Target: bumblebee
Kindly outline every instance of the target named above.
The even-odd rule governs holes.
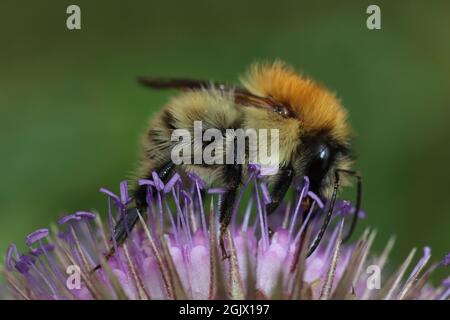
[[[350,236],[355,227],[361,202],[361,179],[358,173],[352,170],[353,160],[351,149],[352,132],[347,119],[347,113],[335,95],[324,87],[311,79],[298,73],[281,61],[271,63],[254,64],[241,80],[242,86],[231,86],[225,83],[186,79],[168,79],[145,77],[138,78],[141,84],[154,89],[176,89],[182,92],[170,100],[167,104],[151,121],[143,137],[140,153],[140,163],[136,179],[152,179],[152,173],[156,172],[162,181],[167,181],[175,171],[184,174],[194,172],[210,186],[220,186],[226,189],[219,204],[220,244],[225,259],[227,257],[224,242],[224,234],[229,224],[238,189],[241,183],[249,174],[245,163],[239,163],[235,155],[231,163],[221,164],[174,164],[171,158],[171,151],[177,142],[172,141],[171,136],[175,129],[194,130],[194,121],[201,121],[204,129],[215,128],[224,131],[228,129],[277,129],[279,133],[279,171],[267,178],[272,201],[267,207],[268,214],[274,212],[287,192],[295,176],[308,177],[310,181],[310,189],[320,197],[329,200],[329,206],[321,228],[312,243],[307,255],[311,255],[317,247],[330,221],[337,195],[342,186],[349,185],[349,176],[357,177],[357,197],[355,211],[346,238]],[[114,228],[113,237],[118,244],[122,243],[138,219],[138,212],[145,213],[147,209],[147,188],[137,184],[134,192],[135,206],[127,211],[125,217],[119,220]]]

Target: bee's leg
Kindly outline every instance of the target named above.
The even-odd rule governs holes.
[[[127,238],[129,234],[134,227],[137,221],[139,216],[139,212],[137,207],[133,207],[128,209],[127,209],[125,214],[116,224],[113,229],[113,233],[110,239],[114,239],[117,245],[122,244]]]
[[[224,178],[227,190],[222,196],[219,205],[220,238],[220,245],[222,253],[222,258],[225,259],[229,258],[225,248],[225,233],[231,221],[233,209],[235,204],[235,200],[237,195],[237,190],[241,181],[242,177],[242,165],[238,164],[237,157],[236,143],[235,142],[234,155],[234,164],[229,164],[225,165]]]
[[[272,213],[277,209],[287,192],[292,182],[294,175],[294,169],[290,166],[280,168],[280,172],[276,175],[275,180],[272,184],[271,189],[271,196],[272,202],[266,205],[266,211],[269,216]]]
[[[138,186],[134,193],[136,207],[131,208],[127,209],[125,216],[125,221],[122,217],[116,224],[113,230],[113,236],[117,244],[120,244],[124,242],[128,236],[129,233],[134,227],[139,218],[139,212],[142,216],[146,213],[147,203],[147,186],[143,185],[144,186]],[[167,181],[175,165],[171,161],[160,167],[157,171],[160,178],[163,182]],[[147,177],[151,180],[151,174]]]
[[[144,214],[148,205],[147,202],[147,186],[145,185],[140,186],[138,185],[134,192],[135,205],[142,214]],[[175,165],[171,160],[156,170],[161,180],[165,183],[168,181],[171,174],[175,166]],[[152,175],[151,171],[145,179],[152,180]]]
[[[219,211],[220,233],[220,245],[222,253],[222,258],[225,259],[229,258],[225,246],[225,233],[230,223],[231,219],[232,210],[235,200],[237,192],[237,188],[235,189],[231,189],[227,190],[225,194],[222,195],[221,201],[219,205]]]
[[[147,206],[147,186],[138,186],[134,192],[135,202],[135,207],[129,208],[127,210],[124,217],[121,217],[117,222],[113,229],[112,235],[111,239],[113,239],[117,245],[121,245],[127,238],[129,234],[136,224],[139,218],[139,214],[144,215],[146,211]],[[157,171],[160,178],[163,182],[167,181],[175,165],[170,161],[161,167]],[[105,259],[108,260],[115,252],[115,246],[112,246],[108,253],[106,254]],[[102,266],[98,265],[90,271],[91,273],[99,269]],[[151,173],[147,178],[151,179]]]

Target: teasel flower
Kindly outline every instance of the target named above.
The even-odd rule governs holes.
[[[312,239],[319,228],[327,205],[309,190],[308,178],[295,184],[293,201],[284,204],[268,218],[265,207],[271,201],[266,184],[257,166],[252,166],[249,176],[236,200],[232,222],[226,236],[226,247],[229,258],[223,260],[218,243],[217,207],[224,190],[216,188],[207,190],[203,181],[193,173],[189,175],[190,183],[183,183],[177,173],[165,185],[155,173],[152,180],[141,180],[140,184],[148,186],[148,212],[139,218],[137,225],[122,246],[110,241],[111,230],[116,219],[124,215],[131,201],[126,181],[121,183],[119,195],[105,189],[101,189],[108,199],[108,221],[104,223],[92,212],[80,211],[62,218],[50,229],[39,229],[26,238],[28,253],[19,253],[14,243],[9,248],[1,271],[7,284],[0,294],[3,298],[18,299],[422,299],[447,299],[450,295],[450,277],[436,288],[427,281],[436,268],[444,267],[450,263],[450,254],[440,262],[430,264],[431,250],[425,247],[421,258],[411,268],[416,250],[412,251],[398,268],[388,267],[388,258],[395,240],[390,240],[380,255],[372,254],[371,248],[376,236],[376,231],[366,230],[356,242],[348,244],[341,243],[346,229],[345,218],[355,210],[349,201],[340,201],[333,214],[333,223],[317,250],[307,259],[306,254]],[[302,204],[307,196],[313,201],[306,213]],[[105,259],[112,246],[115,252]],[[99,263],[102,268],[93,271]]]

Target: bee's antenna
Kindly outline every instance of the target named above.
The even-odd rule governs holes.
[[[345,173],[354,177],[357,179],[357,192],[355,210],[353,213],[353,216],[349,231],[348,232],[343,238],[343,242],[347,241],[352,235],[356,227],[357,222],[362,200],[362,178],[360,174],[354,171],[341,169],[337,169],[337,171]]]
[[[314,240],[312,245],[309,250],[307,254],[308,258],[317,248],[329,224],[334,208],[336,200],[338,188],[339,188],[339,174],[337,170],[335,172],[335,182],[330,204],[327,214],[320,230],[318,234]]]

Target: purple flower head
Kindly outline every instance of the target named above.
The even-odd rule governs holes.
[[[17,260],[19,259],[19,254],[17,248],[15,244],[11,244],[8,248],[6,258],[6,265],[8,270],[11,271],[13,268],[14,259]]]
[[[95,219],[95,214],[90,212],[84,211],[79,211],[75,213],[75,216],[81,219],[91,220]]]
[[[128,204],[132,201],[132,199],[128,194],[128,184],[125,180],[120,183],[119,189],[120,191],[120,195],[118,195],[111,191],[105,188],[100,188],[100,192],[105,194],[110,198],[112,199],[114,203],[120,210],[124,210]]]
[[[34,259],[31,256],[21,255],[18,260],[15,264],[15,268],[21,273],[24,274],[28,273],[29,270],[31,265],[34,263]]]
[[[261,189],[263,202],[265,205],[271,203],[272,201],[268,187],[266,182],[262,182],[260,183],[260,187]]]
[[[62,225],[74,220],[76,221],[82,219],[79,217],[75,215],[77,214],[70,214],[62,217],[58,220],[58,224]]]
[[[450,253],[448,253],[444,258],[442,262],[445,266],[450,266]]]
[[[152,172],[153,183],[156,190],[160,191],[164,190],[164,184],[163,182],[158,175],[156,171]]]
[[[450,277],[447,278],[443,280],[443,285],[448,288],[450,288]]]
[[[49,252],[53,250],[54,250],[55,246],[52,244],[46,244],[37,248],[33,248],[30,250],[30,254],[35,255],[33,256],[38,256],[44,254],[46,253],[44,252]]]
[[[342,200],[338,202],[336,206],[336,210],[338,214],[339,215],[343,217],[349,217],[353,215],[356,209],[350,201],[346,200]],[[359,219],[363,219],[366,217],[366,213],[364,211],[360,210],[358,213],[358,217]]]
[[[120,184],[120,201],[122,204],[126,204],[129,202],[128,189],[128,185],[127,181],[122,181]]]
[[[9,285],[9,294],[20,299],[215,299],[219,298],[242,299],[247,298],[284,299],[443,299],[450,294],[448,279],[438,288],[431,287],[426,280],[437,264],[429,266],[432,251],[427,246],[415,265],[411,267],[414,250],[399,268],[385,268],[387,257],[394,241],[389,242],[380,257],[371,253],[371,247],[375,239],[375,232],[366,230],[356,243],[343,243],[344,231],[350,222],[345,219],[354,209],[350,202],[338,202],[331,224],[317,250],[308,258],[306,254],[322,225],[323,216],[327,211],[327,204],[310,191],[308,177],[296,180],[294,201],[286,201],[269,217],[266,208],[272,201],[268,187],[258,165],[251,165],[243,188],[237,196],[230,226],[224,232],[225,248],[230,258],[223,260],[219,241],[221,233],[217,210],[225,192],[224,188],[211,188],[199,177],[191,173],[185,181],[177,173],[165,183],[156,175],[138,183],[148,186],[148,210],[140,215],[136,226],[122,245],[109,241],[115,222],[124,215],[131,202],[126,182],[121,183],[119,196],[106,189],[100,191],[108,196],[108,222],[105,226],[92,212],[80,211],[61,218],[54,236],[45,228],[32,233],[26,239],[27,245],[34,245],[29,254],[20,254],[14,244],[9,247],[6,257],[6,269],[1,271]],[[368,286],[370,273],[365,272],[375,265],[383,274],[381,288],[374,290]],[[80,282],[69,286],[68,274],[80,273]],[[448,254],[440,265],[448,265]],[[243,196],[245,191],[249,191],[250,197]],[[304,206],[307,197],[310,208]],[[113,217],[115,209],[121,214]],[[405,273],[410,266],[411,274]],[[100,264],[101,268],[93,269]]]
[[[37,242],[42,239],[48,236],[49,232],[48,229],[40,229],[33,232],[27,236],[26,241],[27,246],[31,246],[33,243]]]
[[[298,179],[296,179],[295,184],[297,192],[309,192],[310,181],[308,177],[306,175],[302,180]]]
[[[163,190],[164,194],[170,193],[172,191],[176,184],[181,183],[181,178],[179,174],[177,173],[175,173],[169,180],[166,185],[165,185]]]
[[[344,216],[349,214],[352,213],[353,206],[352,205],[350,201],[346,200],[341,200],[337,205],[338,210],[341,215]]]
[[[257,164],[251,164],[248,166],[248,170],[253,173],[258,174],[259,174],[260,170],[261,170],[261,166]]]
[[[197,175],[197,174],[193,172],[189,172],[188,175],[188,176],[194,184],[198,186],[200,189],[204,189],[206,188],[206,184],[202,178]]]

